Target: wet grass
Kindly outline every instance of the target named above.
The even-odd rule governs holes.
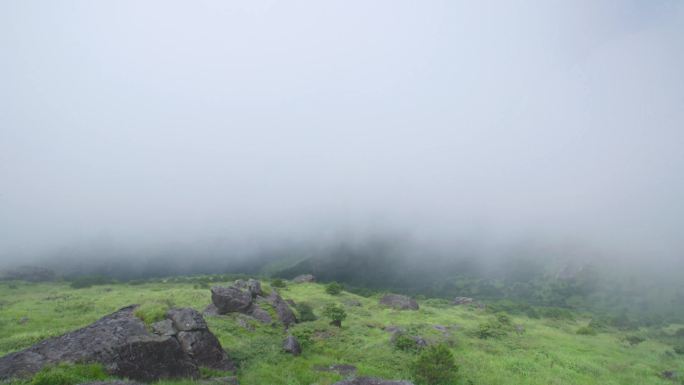
[[[575,332],[589,321],[578,314],[574,320],[532,319],[525,317],[510,317],[512,325],[520,325],[524,331],[516,333],[512,327],[503,337],[485,339],[477,338],[480,324],[497,321],[495,315],[475,307],[450,305],[445,301],[432,299],[421,301],[419,311],[398,311],[379,306],[377,297],[365,298],[346,292],[335,295],[327,294],[323,285],[310,283],[296,284],[288,282],[286,287],[278,289],[284,298],[311,304],[319,320],[294,325],[290,331],[300,338],[304,351],[301,356],[293,357],[281,351],[281,343],[286,334],[282,327],[263,324],[236,314],[206,318],[209,326],[238,365],[238,376],[241,384],[278,385],[331,384],[343,378],[335,373],[315,370],[316,365],[349,364],[358,367],[358,374],[398,379],[411,379],[410,365],[416,358],[415,353],[398,350],[390,342],[390,334],[381,328],[391,325],[401,327],[411,334],[421,336],[431,343],[444,342],[456,356],[461,384],[503,385],[514,384],[546,385],[577,384],[597,385],[670,384],[684,382],[660,378],[659,373],[669,370],[684,374],[684,356],[675,354],[670,345],[657,338],[649,338],[634,347],[624,340],[627,333],[611,329],[592,335],[579,335]],[[128,284],[122,283],[75,289],[67,283],[35,284],[16,282],[0,284],[0,355],[27,347],[43,339],[82,327],[113,311],[131,304],[141,304],[140,315],[147,323],[157,319],[170,307],[192,307],[200,311],[211,301],[209,289],[190,282],[160,282]],[[320,312],[329,303],[342,304],[348,315],[340,328],[331,326]],[[78,366],[60,367],[51,369],[66,379],[63,385],[77,384],[90,372]],[[647,336],[671,333],[673,327],[663,330],[642,330],[628,333]],[[160,385],[192,384],[192,381],[161,381]],[[15,384],[37,384],[38,377]],[[347,305],[357,300],[362,306]],[[80,373],[69,377],[70,369]],[[102,373],[92,369],[98,379]],[[249,329],[240,325],[249,323]]]

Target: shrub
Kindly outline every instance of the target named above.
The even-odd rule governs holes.
[[[561,320],[565,319],[570,320],[575,319],[571,311],[567,309],[555,307],[542,307],[544,308],[539,308],[538,312],[542,317],[549,318],[557,320]]]
[[[286,287],[286,283],[281,279],[280,278],[276,278],[271,282],[271,286],[277,288],[282,288]]]
[[[581,335],[596,335],[597,333],[595,329],[593,327],[589,326],[582,326],[584,327],[580,327],[576,332],[576,334]]]
[[[684,344],[679,344],[681,345],[674,346],[673,350],[674,348],[675,353],[682,355],[684,355]]]
[[[684,338],[684,328],[680,328],[676,330],[675,335],[676,337],[680,337]]]
[[[414,379],[417,385],[451,385],[456,383],[458,369],[455,363],[454,357],[450,350],[443,344],[433,346],[429,347],[423,351],[411,367]]]
[[[499,313],[496,317],[498,322],[502,325],[505,326],[509,326],[511,325],[511,321],[510,318],[507,314],[503,313]]]
[[[331,324],[341,328],[341,323],[347,316],[345,310],[341,307],[334,304],[327,304],[323,311],[324,316],[331,319]]]
[[[477,335],[480,339],[497,338],[504,336],[508,333],[507,332],[500,323],[489,321],[491,322],[481,323],[478,326]]]
[[[325,289],[328,294],[335,295],[340,294],[343,289],[344,288],[342,284],[336,282],[332,282],[327,285]]]
[[[408,352],[417,352],[420,348],[414,338],[406,334],[402,333],[397,333],[393,338],[393,343],[394,347],[400,350]]]
[[[645,338],[638,336],[634,335],[624,336],[623,340],[627,342],[632,346],[637,345],[646,340],[645,339]]]
[[[62,364],[44,368],[35,375],[29,385],[74,385],[93,380],[104,380],[107,376],[102,366],[98,364],[86,365],[71,365]]]
[[[302,322],[307,322],[314,321],[318,318],[314,314],[312,306],[307,303],[298,303],[295,307],[297,311],[299,314],[299,321]]]

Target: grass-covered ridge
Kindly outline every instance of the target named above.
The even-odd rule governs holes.
[[[284,298],[311,305],[318,320],[293,325],[290,330],[299,340],[303,348],[302,356],[294,357],[282,351],[281,344],[286,334],[282,327],[262,324],[237,314],[206,318],[210,328],[239,367],[238,376],[241,384],[327,385],[343,378],[334,372],[315,370],[335,364],[349,364],[358,367],[358,374],[397,379],[412,379],[411,367],[420,354],[414,349],[404,349],[390,341],[391,334],[383,329],[388,326],[400,327],[409,335],[422,337],[430,344],[445,343],[456,358],[459,383],[488,385],[505,384],[665,384],[680,383],[684,372],[684,356],[674,352],[680,325],[624,331],[601,325],[592,325],[592,333],[585,332],[592,319],[588,315],[573,313],[571,317],[532,317],[516,315],[505,315],[475,306],[454,306],[442,299],[422,299],[419,311],[399,311],[378,305],[378,296],[364,297],[344,291],[338,294],[328,294],[324,285],[312,283],[296,284],[286,281],[286,286],[277,289]],[[124,306],[135,303],[141,305],[141,317],[153,320],[169,307],[191,307],[201,311],[210,303],[209,279],[180,278],[151,282],[115,283],[74,289],[67,283],[38,283],[12,282],[0,284],[0,356],[24,348],[41,340],[82,327]],[[333,303],[342,306],[347,314],[340,329],[331,325],[323,315],[324,306]],[[78,368],[80,378],[91,374],[99,379],[103,374],[95,369]],[[663,371],[678,371],[680,378],[674,380],[661,378]],[[69,368],[57,368],[64,378],[70,378]],[[160,384],[185,384],[189,381],[165,381]],[[265,290],[274,290],[265,281]]]

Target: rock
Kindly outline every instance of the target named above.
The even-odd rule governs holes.
[[[452,304],[455,305],[473,304],[474,300],[473,298],[465,297],[456,297],[452,300]]]
[[[284,340],[283,345],[283,350],[293,355],[293,356],[297,356],[302,353],[301,352],[301,347],[298,341],[294,336],[290,335]]]
[[[315,278],[313,275],[309,274],[304,274],[298,276],[293,279],[293,282],[298,283],[304,283],[315,282]]]
[[[348,376],[355,375],[357,370],[356,366],[351,365],[341,364],[334,364],[336,365],[324,366],[315,366],[314,369],[318,371],[335,372],[343,376]]]
[[[221,346],[217,338],[207,329],[203,330],[183,331],[178,332],[178,339],[184,352],[192,358],[198,365],[220,370],[234,370],[235,368],[233,364]]]
[[[132,305],[104,317],[90,325],[58,337],[48,339],[21,351],[10,354],[0,358],[0,380],[32,375],[47,365],[52,365],[63,362],[101,363],[110,374],[142,381],[153,381],[164,378],[187,377],[196,379],[199,375],[198,365],[223,370],[233,370],[233,365],[216,338],[208,329],[200,314],[191,309],[175,309],[168,312],[177,322],[168,319],[154,324],[152,329],[158,334],[153,334],[147,331],[143,322],[134,315],[137,306]],[[192,330],[179,332],[174,323],[179,323],[181,328]]]
[[[278,317],[281,322],[287,327],[297,322],[297,319],[294,313],[290,308],[288,304],[282,299],[278,293],[274,290],[266,299],[271,305],[275,310]]]
[[[166,319],[152,324],[151,327],[154,333],[163,336],[173,336],[177,334],[177,330],[174,328],[173,323],[170,319]]]
[[[247,314],[259,321],[266,324],[270,324],[273,320],[269,312],[261,308],[258,304],[254,304],[249,310],[246,314]],[[262,302],[262,299],[257,301]]]
[[[112,362],[105,365],[110,373],[117,376],[149,382],[161,379],[182,377],[189,378],[199,378],[199,369],[193,360],[185,353],[178,340],[169,336],[153,336],[143,335],[129,338],[126,344],[116,346],[114,350],[115,356]]]
[[[17,322],[22,325],[26,324],[29,320],[29,318],[27,317],[23,317]]]
[[[190,308],[182,308],[180,309],[172,309],[167,312],[166,317],[173,323],[173,327],[178,331],[208,330],[206,322],[198,312]]]
[[[261,287],[260,281],[252,279],[246,281],[242,280],[237,280],[233,285],[233,287],[244,290],[246,290],[250,293],[253,298],[263,294]]]
[[[678,378],[678,373],[675,371],[667,370],[660,373],[660,376],[665,379],[673,380]]]
[[[218,308],[212,303],[208,305],[207,306],[202,313],[205,316],[216,316],[220,315],[218,311]]]
[[[419,306],[417,302],[413,299],[409,297],[403,295],[393,294],[387,294],[380,299],[379,304],[387,306],[400,310],[418,310]]]
[[[212,298],[212,302],[216,307],[219,314],[224,314],[232,312],[244,312],[250,308],[253,299],[250,292],[241,290],[235,287],[217,287],[211,287]]]
[[[377,378],[363,377],[356,377],[358,378],[349,379],[334,383],[333,385],[413,385],[413,383],[406,381],[398,381],[381,379]]]

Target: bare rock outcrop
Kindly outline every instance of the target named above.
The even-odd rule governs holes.
[[[121,309],[81,329],[56,337],[48,339],[21,351],[12,353],[0,358],[0,380],[31,375],[37,372],[45,366],[65,362],[101,363],[110,374],[142,381],[152,381],[165,378],[197,378],[199,374],[198,366],[203,366],[224,370],[233,370],[234,366],[216,338],[208,329],[201,315],[192,309],[176,309],[169,311],[167,319],[153,325],[154,333],[148,332],[142,320],[136,317],[134,313],[137,306],[133,305]]]

